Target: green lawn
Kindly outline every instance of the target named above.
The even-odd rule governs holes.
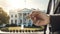
[[[3,31],[15,30],[19,30],[17,31],[22,30],[26,31],[24,30],[31,30],[29,31],[34,30],[32,31],[37,30],[43,30],[43,26],[42,28],[25,28],[21,29],[21,27],[8,27],[0,29]]]

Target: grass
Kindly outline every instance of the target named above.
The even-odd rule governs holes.
[[[7,29],[12,30],[22,30],[21,28],[22,27],[10,27]],[[40,30],[40,28],[24,28],[23,30],[36,30]]]
[[[21,29],[21,27],[8,27],[0,29],[3,31],[15,30],[43,30],[43,26],[42,28],[27,28]]]

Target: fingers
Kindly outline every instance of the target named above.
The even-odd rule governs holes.
[[[41,12],[37,11],[34,11],[29,15],[33,22],[33,24],[35,24],[37,26],[46,25],[49,21],[49,17],[45,14]]]
[[[31,16],[35,16],[34,17],[38,15],[39,14],[41,13],[37,11],[33,11],[31,15]]]
[[[37,26],[41,26],[46,25],[45,21],[43,20],[39,20],[34,23],[32,24],[35,24]]]
[[[29,14],[28,17],[32,19],[32,21],[33,19],[34,21],[35,13],[31,13],[33,14]]]
[[[41,26],[39,25],[40,21],[39,19],[38,21],[37,21],[34,23],[32,24],[35,24],[37,26]]]
[[[35,17],[32,19],[33,23],[36,23],[37,19],[36,21],[36,17]]]

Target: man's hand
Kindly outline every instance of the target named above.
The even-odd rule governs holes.
[[[35,24],[37,26],[47,25],[50,21],[49,16],[48,15],[43,13],[39,11],[33,11],[29,16],[32,20],[34,25]]]

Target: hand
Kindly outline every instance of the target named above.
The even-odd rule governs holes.
[[[33,24],[35,24],[37,26],[47,25],[50,21],[49,17],[50,18],[47,14],[45,14],[39,11],[34,11],[28,16],[31,18],[33,22]]]

